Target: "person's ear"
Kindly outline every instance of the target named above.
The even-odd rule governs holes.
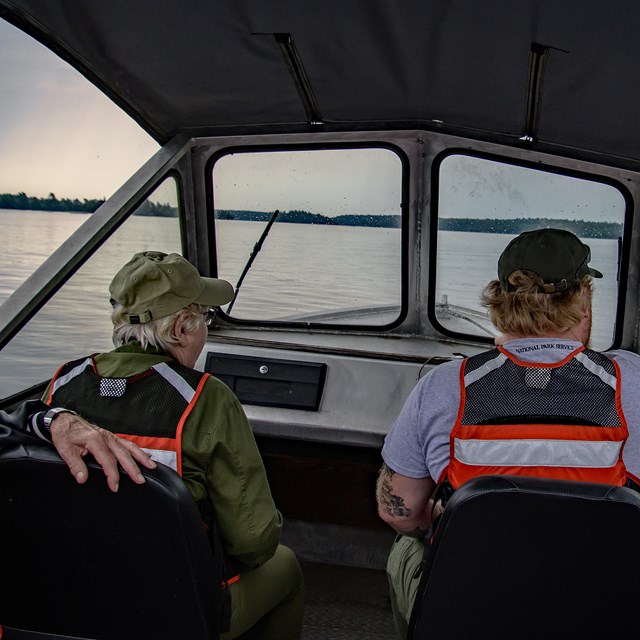
[[[180,346],[184,345],[186,334],[184,327],[184,318],[183,314],[179,314],[174,323],[172,333],[175,338]]]

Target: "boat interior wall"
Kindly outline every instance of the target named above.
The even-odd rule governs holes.
[[[256,439],[263,459],[274,498],[285,519],[282,542],[292,547],[300,558],[307,561],[384,570],[388,551],[395,535],[378,516],[374,488],[382,461],[379,449],[370,447],[296,439],[257,435]]]
[[[614,4],[591,0],[577,4],[569,0],[486,1],[410,0],[399,5],[380,0],[310,2],[287,0],[265,3],[258,0],[228,0],[214,3],[186,0],[182,3],[120,0],[110,3],[36,0],[0,0],[0,15],[34,36],[69,61],[163,144],[179,131],[210,132],[268,131],[270,126],[293,130],[363,129],[419,126],[449,133],[464,130],[489,140],[504,139],[513,144],[548,145],[569,155],[581,151],[604,154],[621,162],[640,160],[640,95],[634,88],[640,44],[636,38],[640,9],[633,0],[620,0]],[[294,68],[281,45],[290,40],[296,52]],[[312,97],[317,109],[307,108]]]

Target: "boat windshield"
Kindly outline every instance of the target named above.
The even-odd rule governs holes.
[[[250,150],[223,155],[215,160],[212,171],[215,235],[219,276],[228,280],[238,289],[234,303],[222,309],[235,319],[246,320],[381,326],[388,325],[398,318],[401,309],[402,183],[402,163],[397,153],[387,148],[301,149]]]
[[[566,229],[580,237],[591,249],[591,265],[603,273],[604,277],[594,281],[592,347],[605,350],[614,343],[621,288],[619,276],[626,217],[628,213],[624,187],[612,181],[596,181],[585,175],[521,164],[509,164],[494,158],[455,153],[441,157],[438,168],[438,181],[436,250],[432,266],[435,270],[436,287],[432,294],[432,305],[436,321],[445,332],[483,337],[495,332],[480,302],[480,294],[485,285],[496,277],[498,257],[509,242],[521,232],[546,227]]]

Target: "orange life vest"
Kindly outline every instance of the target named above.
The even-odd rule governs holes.
[[[483,475],[508,474],[624,485],[628,479],[621,451],[629,434],[620,399],[620,373],[617,363],[601,354],[581,347],[573,351],[562,360],[554,363],[533,363],[520,360],[501,347],[463,361],[460,372],[460,402],[456,421],[450,436],[450,463],[441,476],[455,489],[471,478]]]
[[[125,378],[102,377],[97,372],[94,360],[92,356],[64,364],[56,373],[51,383],[48,403],[74,410],[85,419],[111,431],[120,437],[134,442],[151,455],[153,459],[170,467],[182,476],[182,458],[181,435],[184,424],[198,399],[209,374],[204,374],[181,365],[175,361],[160,362],[140,374]]]
[[[140,374],[124,378],[101,377],[98,373],[93,356],[68,363],[59,368],[51,382],[48,403],[74,410],[84,418],[101,426],[122,438],[132,441],[151,455],[153,459],[170,467],[182,477],[182,450],[181,439],[183,426],[197,401],[210,374],[199,372],[184,366],[175,361],[159,362]],[[225,588],[241,579],[236,562],[225,554],[222,587]],[[208,502],[199,504],[207,533],[213,540],[213,550],[222,548],[216,533],[211,530],[214,520],[208,517],[211,506]],[[223,628],[227,629],[231,610],[228,596],[224,606]]]

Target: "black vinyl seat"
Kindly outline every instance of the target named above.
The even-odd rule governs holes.
[[[413,640],[547,638],[631,638],[640,635],[639,597],[636,588],[640,575],[640,494],[630,489],[605,485],[508,476],[486,476],[469,481],[454,493],[439,523],[430,548],[425,555],[424,569],[409,628],[409,638]]]
[[[147,482],[140,486],[122,477],[118,494],[110,493],[101,469],[91,463],[88,483],[79,487],[51,446],[37,443],[0,450],[0,518],[1,570],[0,623],[4,630],[3,639],[85,637],[98,640],[127,640],[166,639],[211,640],[217,638],[221,593],[222,561],[213,554],[195,502],[177,474],[160,464],[155,471],[143,470]]]

